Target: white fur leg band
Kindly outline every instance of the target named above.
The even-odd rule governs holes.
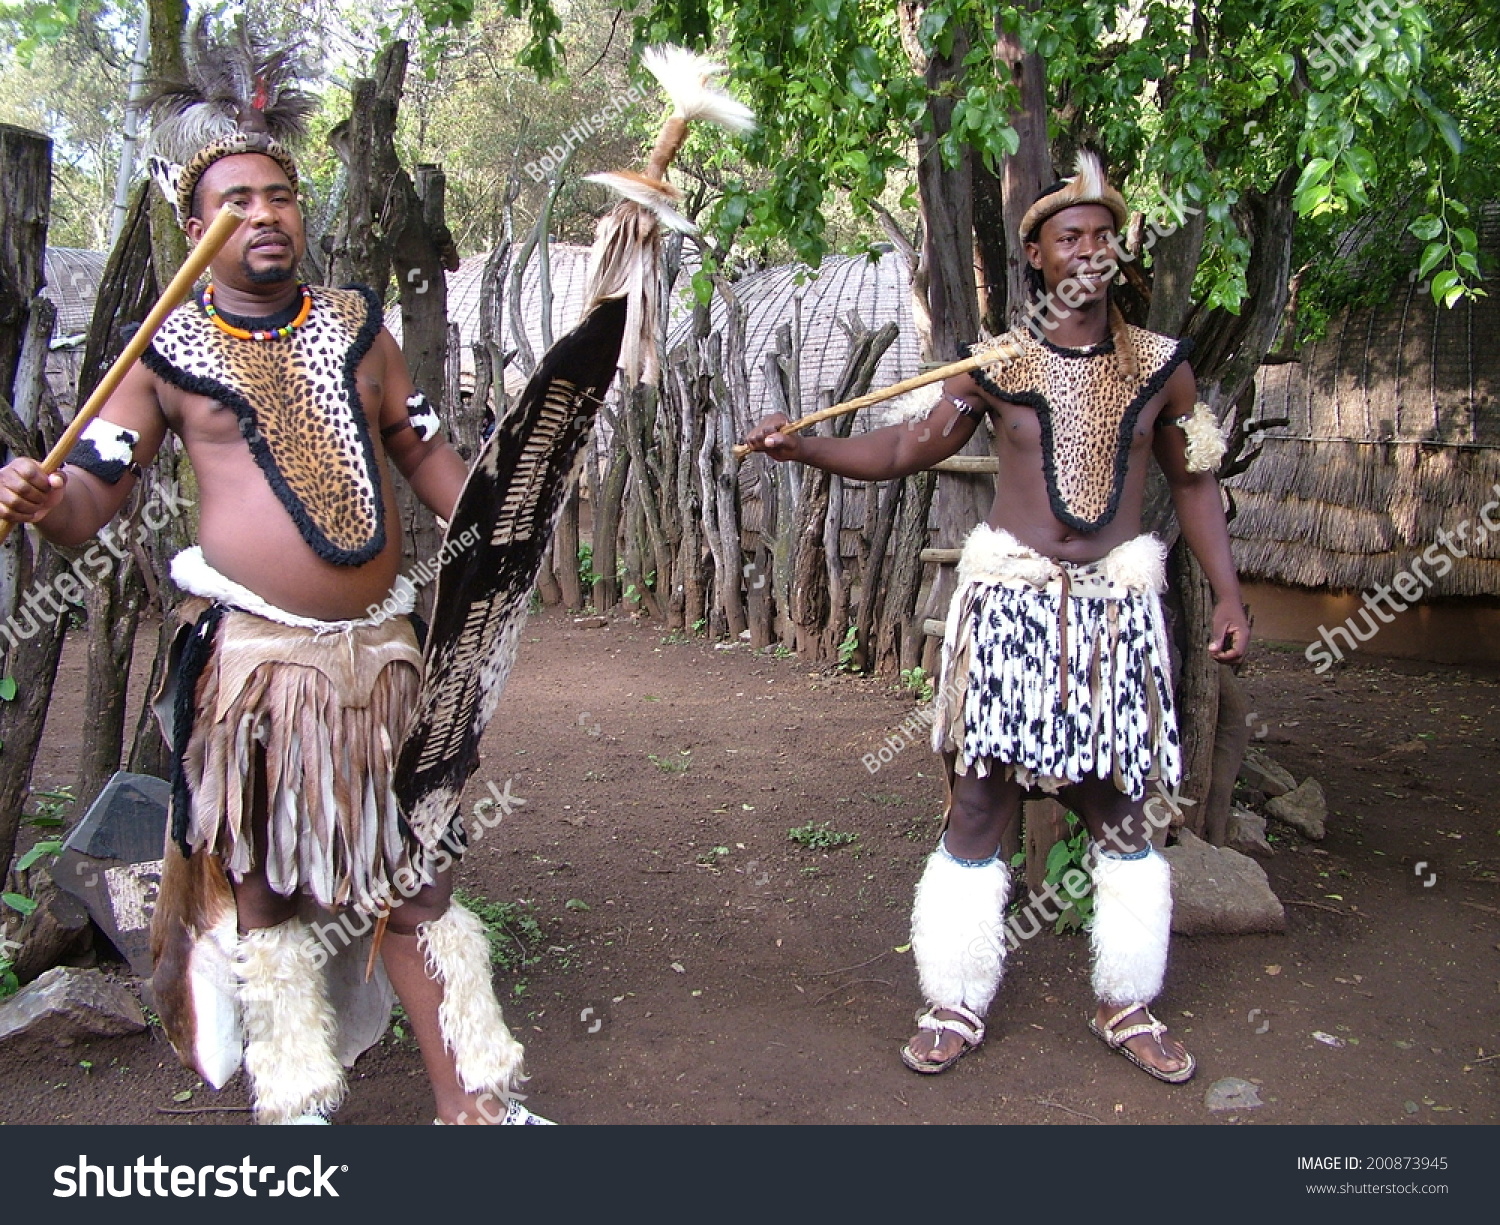
[[[1171,922],[1170,868],[1165,858],[1153,850],[1142,858],[1124,858],[1098,853],[1093,866],[1095,905],[1092,933],[1094,991],[1097,998],[1111,1004],[1148,1003],[1160,993],[1165,973]]]
[[[273,927],[255,930],[242,937],[234,955],[245,1039],[244,1064],[250,1079],[256,1121],[270,1124],[293,1123],[304,1116],[330,1114],[342,1100],[345,1088],[344,1070],[335,1052],[337,1024],[321,968],[311,951],[312,935],[305,921],[293,919]]]
[[[1009,892],[1009,872],[997,858],[977,863],[957,860],[940,845],[928,860],[916,892],[912,918],[911,940],[921,988],[926,1000],[937,1007],[963,1006],[982,1017],[992,1001],[1000,981],[1005,953],[1003,915]]]
[[[506,1027],[501,1009],[492,987],[489,947],[480,919],[455,901],[440,918],[420,925],[417,930],[419,945],[425,955],[428,974],[444,988],[439,1013],[439,1023],[445,1046],[453,1056],[459,1082],[466,1093],[492,1092],[507,1095],[513,1093],[521,1079],[523,1048]]]

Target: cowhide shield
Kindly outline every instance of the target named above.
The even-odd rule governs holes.
[[[581,465],[596,414],[616,370],[628,310],[624,297],[598,303],[577,326],[549,349],[521,396],[497,424],[468,477],[447,530],[447,540],[478,535],[475,545],[458,548],[439,574],[432,623],[424,654],[424,679],[416,710],[397,761],[395,791],[411,830],[426,848],[435,848],[456,817],[462,792],[478,763],[480,739],[494,711],[514,661],[531,594],[565,499]]]

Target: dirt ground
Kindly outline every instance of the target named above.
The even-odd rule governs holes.
[[[1298,651],[1260,642],[1243,672],[1267,750],[1300,779],[1313,774],[1329,795],[1329,837],[1315,846],[1282,829],[1266,869],[1289,914],[1285,936],[1176,938],[1161,1014],[1199,1057],[1199,1077],[1185,1088],[1154,1083],[1088,1034],[1087,941],[1043,932],[1013,955],[984,1047],[943,1076],[917,1078],[897,1058],[919,1002],[906,932],[912,887],[936,833],[942,786],[930,753],[914,745],[872,776],[863,763],[914,709],[884,681],[831,675],[794,660],[663,637],[659,628],[622,619],[589,630],[550,610],[533,617],[467,801],[507,787],[526,804],[474,847],[459,872],[467,893],[522,906],[540,928],[521,978],[498,976],[508,1017],[528,1046],[529,1106],[564,1123],[1467,1123],[1500,1121],[1500,756],[1500,675],[1437,666],[1360,660],[1318,678]],[[42,1054],[0,1049],[0,1123],[244,1123],[242,1082],[215,1095],[179,1066],[158,1027],[145,1034]],[[432,1112],[415,1046],[390,1034],[355,1067],[338,1124],[426,1123]],[[82,718],[82,644],[70,643],[35,781],[39,787],[69,782]],[[1254,1082],[1264,1105],[1232,1114],[1209,1112],[1204,1091],[1229,1075]],[[858,840],[829,850],[801,845],[788,834],[810,822]],[[1419,859],[1438,875],[1427,889],[1410,872]]]

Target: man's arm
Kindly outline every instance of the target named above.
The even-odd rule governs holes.
[[[138,476],[131,470],[113,483],[67,463],[49,478],[37,461],[17,457],[0,470],[0,519],[33,523],[42,536],[55,544],[74,548],[92,537],[115,516],[135,486]],[[160,406],[155,376],[139,363],[132,368],[94,420],[122,427],[138,436],[132,454],[135,465],[145,466],[153,460],[166,434],[167,425]]]
[[[464,461],[445,439],[440,428],[426,440],[414,425],[411,401],[416,398],[416,391],[402,353],[390,333],[382,328],[376,342],[375,351],[383,366],[382,380],[383,396],[379,419],[380,430],[387,454],[423,504],[445,521],[450,519],[467,474]]]
[[[1190,472],[1186,463],[1187,435],[1175,423],[1191,414],[1196,400],[1196,383],[1190,367],[1184,362],[1174,372],[1166,385],[1167,401],[1160,412],[1163,419],[1155,433],[1155,455],[1168,483],[1183,537],[1210,581],[1215,599],[1210,656],[1223,663],[1234,663],[1243,657],[1249,640],[1249,626],[1232,557],[1220,486],[1213,472]]]
[[[878,481],[899,478],[921,471],[958,452],[973,434],[984,411],[981,393],[968,374],[945,381],[940,398],[925,418],[883,428],[846,439],[778,433],[788,419],[780,413],[766,417],[744,438],[747,445],[778,460],[795,460],[850,479]]]

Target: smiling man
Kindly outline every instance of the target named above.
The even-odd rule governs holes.
[[[1145,799],[1148,783],[1176,784],[1180,765],[1162,609],[1165,547],[1140,529],[1147,470],[1153,454],[1169,484],[1184,536],[1216,592],[1211,656],[1226,663],[1241,659],[1249,637],[1214,470],[1224,450],[1213,416],[1197,400],[1186,343],[1126,325],[1108,298],[1127,206],[1086,152],[1074,178],[1057,184],[1033,203],[1020,226],[1034,297],[1047,307],[1032,326],[975,348],[995,360],[947,382],[927,417],[846,440],[778,432],[786,417],[766,417],[745,441],[779,460],[795,460],[855,479],[885,480],[920,471],[957,452],[988,418],[999,462],[994,503],[965,545],[946,633],[933,739],[949,770],[946,830],[917,887],[911,943],[928,1007],[900,1055],[917,1073],[941,1073],[984,1040],[983,1018],[999,986],[1005,953],[1004,912],[1010,893],[1009,870],[996,853],[1027,795],[1053,794],[1082,817],[1094,841],[1093,1009],[1089,1029],[1153,1077],[1176,1084],[1193,1076],[1194,1060],[1146,1008],[1161,989],[1167,960],[1171,902],[1167,863],[1154,849]]]
[[[180,224],[195,243],[225,205],[238,205],[247,218],[211,263],[209,284],[168,318],[57,476],[22,458],[0,470],[0,517],[33,524],[55,544],[80,545],[115,515],[170,430],[182,441],[201,489],[199,544],[174,558],[171,577],[189,596],[161,711],[175,759],[171,826],[153,930],[155,1004],[182,1059],[217,1087],[244,1061],[257,1118],[265,1123],[324,1122],[344,1095],[344,1066],[382,1032],[391,1002],[382,982],[368,983],[359,952],[318,947],[308,917],[353,906],[365,919],[387,913],[383,963],[419,1042],[441,1122],[540,1122],[515,1100],[523,1049],[507,1030],[491,985],[489,944],[479,919],[451,899],[451,870],[436,871],[401,819],[391,784],[395,758],[418,688],[422,660],[410,618],[410,588],[393,593],[402,551],[392,467],[436,515],[449,516],[467,473],[414,386],[371,290],[312,287],[297,279],[305,242],[295,162],[252,106],[232,130],[187,158],[174,187]]]

